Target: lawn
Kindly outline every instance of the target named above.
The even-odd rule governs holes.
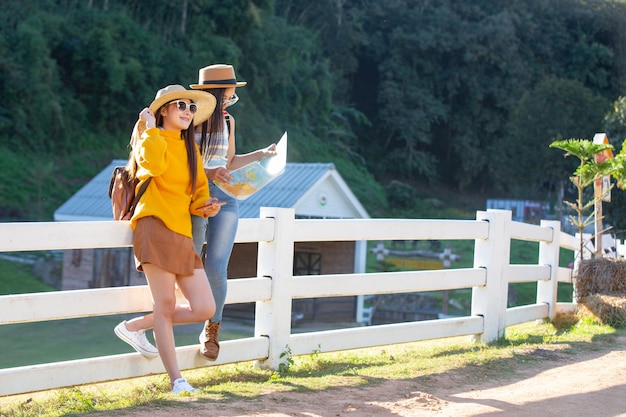
[[[6,325],[0,326],[0,368],[38,364],[133,352],[132,348],[114,336],[113,329],[118,322],[137,316],[136,314],[106,316]],[[55,289],[43,283],[32,274],[32,265],[0,259],[0,295],[55,291]],[[197,344],[202,325],[177,326],[175,333],[178,346]],[[224,340],[251,336],[252,331],[240,330],[229,331],[227,324],[219,336]]]
[[[0,415],[8,417],[22,417],[26,416],[55,417],[88,413],[95,416],[106,415],[131,415],[135,407],[142,411],[171,409],[173,413],[182,413],[181,407],[207,404],[215,412],[220,402],[248,400],[253,403],[262,396],[268,396],[275,401],[282,399],[281,393],[304,392],[314,396],[323,390],[333,390],[339,387],[352,387],[355,392],[375,387],[382,382],[392,380],[411,381],[411,388],[420,383],[426,386],[438,383],[444,373],[459,381],[470,381],[475,384],[521,373],[538,362],[550,360],[546,353],[554,352],[556,346],[560,355],[566,356],[565,363],[570,363],[580,354],[600,350],[607,351],[615,348],[619,337],[625,335],[623,330],[599,325],[592,320],[563,317],[553,323],[528,323],[508,328],[504,339],[493,345],[475,344],[467,337],[450,338],[362,349],[306,355],[290,358],[289,366],[279,371],[262,369],[245,362],[185,371],[184,375],[203,391],[184,398],[171,398],[166,377],[159,375],[106,384],[87,385],[0,399]],[[187,408],[192,413],[199,408]]]
[[[33,265],[28,263],[11,261],[6,259],[0,259],[0,295],[42,292],[54,291],[54,288],[44,283],[32,274]]]
[[[136,315],[117,315],[113,316],[94,317],[0,326],[0,338],[2,347],[0,357],[0,368],[37,364],[134,352],[130,347],[115,336],[113,329],[121,320],[128,319]],[[198,337],[203,325],[196,325],[176,326],[175,331],[176,342],[179,347],[198,343]],[[251,336],[253,332],[251,326],[249,331],[239,326],[233,331],[228,331],[228,324],[225,324],[226,329],[220,332],[220,340],[226,340]],[[147,336],[152,340],[151,331]],[[46,350],[41,350],[44,345]]]

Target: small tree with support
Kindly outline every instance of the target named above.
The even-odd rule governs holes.
[[[578,191],[577,203],[564,202],[575,210],[577,217],[570,216],[570,221],[578,227],[580,234],[580,250],[575,262],[573,280],[575,301],[577,305],[577,314],[586,315],[590,313],[601,323],[623,328],[626,323],[626,293],[624,293],[624,273],[626,264],[623,260],[603,257],[601,238],[604,230],[602,224],[602,201],[611,201],[607,198],[612,187],[609,180],[609,175],[617,180],[618,189],[626,189],[626,139],[619,153],[612,158],[612,148],[605,134],[596,134],[593,143],[587,140],[572,140],[555,142],[549,146],[565,150],[567,155],[576,155],[581,162],[571,179]],[[583,260],[583,228],[595,221],[596,250],[591,259]],[[587,203],[583,203],[583,191],[585,187],[594,183],[594,196]],[[584,213],[594,205],[594,212],[585,220]]]
[[[582,261],[584,246],[583,230],[589,225],[602,219],[602,214],[596,212],[597,203],[602,200],[610,190],[611,186],[600,192],[594,192],[593,197],[585,202],[584,197],[584,192],[587,187],[620,170],[618,164],[624,159],[604,158],[596,158],[597,155],[608,152],[612,154],[613,146],[607,143],[595,143],[587,139],[569,139],[560,141],[554,141],[549,146],[553,148],[558,148],[566,151],[565,156],[575,156],[580,160],[579,164],[570,179],[577,191],[576,202],[564,201],[565,204],[574,210],[575,214],[569,216],[570,222],[578,229],[580,238],[579,253],[576,263]],[[601,236],[604,230],[596,231],[596,236]]]

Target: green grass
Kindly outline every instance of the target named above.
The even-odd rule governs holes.
[[[40,322],[5,325],[0,326],[0,369],[12,367],[38,364],[133,352],[132,348],[114,336],[113,329],[118,322],[137,316],[133,314],[127,314]],[[40,292],[57,291],[52,287],[47,285],[32,274],[32,264],[21,263],[0,259],[0,295],[34,293]],[[198,336],[202,325],[176,326],[175,331],[177,346],[193,345],[198,343]],[[250,332],[228,331],[228,324],[220,333],[221,341],[251,336]],[[45,340],[45,352],[40,348]]]
[[[313,392],[338,385],[360,386],[391,378],[396,379],[414,378],[425,383],[434,375],[441,372],[454,372],[471,375],[474,380],[508,373],[510,368],[537,360],[532,354],[532,348],[539,348],[544,344],[565,344],[572,354],[610,344],[616,334],[624,334],[624,331],[584,321],[563,326],[528,324],[507,329],[505,339],[492,346],[470,344],[466,337],[290,358],[290,368],[281,373],[254,368],[251,363],[241,363],[184,372],[191,382],[203,388],[201,395],[211,401],[223,401],[233,398],[252,398],[270,390],[296,390]],[[120,321],[136,315],[120,315],[0,326],[1,353],[0,368],[93,357],[132,352],[131,348],[114,336],[113,327]],[[20,401],[20,396],[0,399],[0,416],[5,417],[29,416],[33,415],[54,417],[89,412],[105,411],[145,405],[152,406],[166,405],[173,401],[167,394],[167,379],[163,375],[136,379],[112,385],[104,384],[71,388],[29,395],[27,401]],[[32,276],[31,266],[0,260],[0,294],[28,293],[55,290]],[[538,243],[513,241],[511,263],[537,263]],[[449,243],[454,253],[461,255],[461,261],[452,265],[457,268],[473,266],[473,241],[442,242],[442,247]],[[193,326],[182,326],[176,329],[177,346],[196,344],[198,332]],[[515,284],[519,299],[534,301],[536,294],[536,284]],[[247,337],[252,333],[221,331],[221,340]],[[571,287],[559,285],[559,301],[571,301]],[[471,290],[450,291],[451,297],[457,296],[466,303],[471,295]],[[379,266],[372,254],[368,254],[368,271],[374,271]],[[566,266],[572,255],[562,252],[562,266]],[[525,355],[519,353],[519,346],[524,346]],[[429,242],[419,242],[423,249]],[[475,372],[477,366],[481,366],[481,372]],[[47,348],[42,352],[42,341]]]
[[[477,383],[496,379],[505,380],[530,365],[549,359],[534,353],[551,345],[560,345],[559,352],[574,357],[579,353],[616,347],[616,337],[625,335],[626,331],[599,325],[589,319],[577,321],[571,317],[562,317],[553,324],[529,323],[508,328],[502,341],[491,345],[472,344],[467,336],[330,353],[320,353],[290,358],[288,367],[279,372],[257,368],[248,362],[185,371],[184,375],[202,391],[189,395],[202,402],[223,402],[246,399],[251,400],[266,393],[293,391],[313,393],[338,386],[359,387],[378,384],[385,380],[408,380],[427,387],[437,383],[437,375],[443,373],[454,376],[453,380]],[[170,405],[181,405],[181,399],[168,394],[168,384],[165,376],[161,375],[107,384],[89,385],[0,399],[0,414],[4,417],[19,417],[30,416],[53,417],[89,413],[96,415],[111,415],[111,411],[142,406],[143,411],[152,407],[162,409]]]
[[[113,329],[120,321],[131,318],[137,315],[116,315],[31,323],[7,325],[0,326],[0,339],[2,343],[2,349],[0,355],[0,368],[30,365],[134,352],[132,348],[115,336]],[[175,326],[176,346],[197,345],[202,325]],[[226,329],[220,332],[220,340],[227,340],[251,336],[253,332],[237,331],[229,331],[227,322]],[[41,348],[45,342],[45,355]],[[147,332],[148,336],[153,341],[151,332]]]
[[[54,288],[44,283],[32,274],[33,266],[30,264],[15,262],[4,259],[0,259],[0,295],[42,292],[54,291]]]

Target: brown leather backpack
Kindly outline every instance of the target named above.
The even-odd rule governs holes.
[[[131,179],[126,166],[116,166],[113,171],[110,182],[108,195],[111,199],[113,216],[114,220],[130,220],[135,210],[137,203],[147,188],[152,178],[151,176],[142,184],[136,196],[135,190],[139,180],[135,178]]]

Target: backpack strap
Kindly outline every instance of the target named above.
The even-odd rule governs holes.
[[[138,192],[133,199],[130,205],[129,209],[129,213],[134,213],[136,206],[138,203],[141,197],[145,192],[148,186],[152,179],[152,177],[149,177],[140,187],[139,191]]]
[[[230,114],[227,112],[225,111],[223,112],[228,134],[230,134]]]

